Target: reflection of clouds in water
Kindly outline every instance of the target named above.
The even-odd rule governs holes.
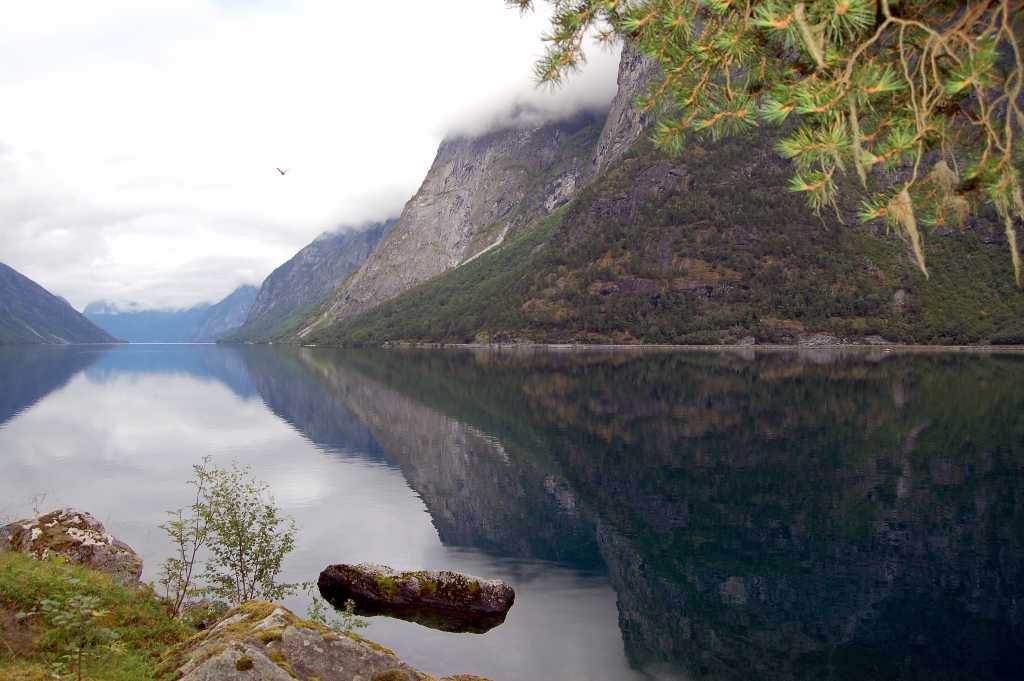
[[[309,506],[316,502],[327,498],[333,491],[331,485],[323,476],[312,470],[293,469],[275,477],[271,485],[269,480],[278,507],[289,509],[299,507]]]
[[[185,483],[192,475],[191,466],[209,453],[221,464],[245,453],[267,451],[296,436],[287,426],[268,416],[261,403],[240,400],[222,384],[198,380],[186,375],[121,375],[98,385],[79,375],[68,386],[8,423],[0,432],[0,451],[6,452],[0,463],[0,496],[17,504],[17,515],[31,514],[30,493],[43,490],[53,491],[46,507],[75,506],[91,512],[113,532],[142,553],[147,565],[147,580],[155,577],[155,565],[166,556],[168,547],[157,525],[168,520],[165,511],[190,504],[190,489]]]
[[[0,427],[0,511],[14,518],[31,514],[31,493],[52,490],[43,510],[70,505],[89,511],[143,556],[146,568],[143,578],[152,582],[171,547],[158,525],[167,521],[166,511],[192,503],[192,466],[208,453],[217,466],[229,466],[233,458],[252,468],[252,476],[268,483],[282,511],[293,516],[299,528],[295,551],[286,557],[282,582],[314,581],[323,568],[332,563],[373,561],[401,569],[442,568],[507,580],[517,591],[516,603],[504,625],[484,635],[452,635],[396,620],[375,618],[366,635],[392,648],[410,663],[433,674],[475,673],[492,678],[548,678],[553,668],[561,678],[632,679],[640,676],[627,668],[617,623],[615,596],[606,577],[590,578],[563,568],[493,558],[475,550],[443,547],[423,501],[408,485],[400,470],[372,459],[323,451],[257,400],[244,400],[222,383],[182,372],[134,373],[119,369],[113,357],[111,370],[101,382],[78,375],[70,383]],[[308,595],[300,593],[283,601],[300,614],[306,610]]]
[[[592,576],[544,563],[498,559],[476,551],[440,547],[424,554],[425,567],[441,567],[484,577],[501,579],[516,589],[516,600],[503,625],[483,635],[449,635],[397,620],[374,618],[365,635],[372,640],[383,640],[402,659],[417,661],[413,664],[438,676],[459,673],[475,673],[494,678],[639,679],[643,675],[630,669],[623,654],[623,641],[617,623],[616,597],[604,576]],[[537,636],[539,631],[551,634]]]
[[[422,502],[408,487],[399,471],[365,460],[326,455],[257,400],[243,400],[221,383],[182,373],[114,373],[99,383],[82,376],[0,428],[0,497],[4,514],[13,518],[32,515],[31,495],[49,490],[44,510],[70,505],[89,511],[145,558],[145,580],[155,580],[159,564],[170,554],[170,544],[158,525],[167,521],[166,512],[192,503],[192,467],[208,454],[215,465],[227,468],[233,460],[252,467],[252,477],[267,482],[281,511],[294,516],[299,527],[298,546],[286,559],[284,581],[312,580],[329,563],[356,560],[416,562],[420,553],[440,543]],[[304,596],[292,604],[302,611],[307,603]]]

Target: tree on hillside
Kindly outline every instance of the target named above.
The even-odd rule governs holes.
[[[544,55],[535,66],[539,83],[557,84],[585,63],[585,41],[592,35],[598,43],[628,39],[662,68],[639,106],[659,112],[653,139],[668,150],[679,150],[687,130],[702,131],[714,138],[742,132],[762,121],[776,123],[795,118],[795,129],[776,149],[796,163],[791,189],[807,194],[814,211],[837,206],[837,173],[852,167],[867,188],[867,172],[879,163],[896,179],[864,202],[861,219],[883,219],[909,237],[921,269],[927,275],[919,227],[961,223],[979,203],[992,204],[1003,222],[1019,286],[1022,274],[1014,220],[1024,220],[1020,168],[1024,156],[1021,37],[1024,32],[1024,0],[584,0],[544,0],[554,7]],[[506,0],[507,5],[526,11],[534,8],[534,0]]]

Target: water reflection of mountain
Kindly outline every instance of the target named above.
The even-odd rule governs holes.
[[[252,347],[242,354],[266,404],[319,446],[379,456],[400,467],[408,483],[422,498],[445,545],[479,548],[499,555],[566,562],[587,570],[601,564],[596,542],[573,509],[552,502],[564,491],[552,485],[550,473],[527,460],[532,469],[525,471],[519,461],[511,461],[498,441],[334,361],[334,354],[300,349]]]
[[[300,361],[299,354],[304,351],[291,348],[270,348],[262,346],[246,346],[237,350],[256,389],[268,408],[295,428],[315,444],[330,452],[355,455],[393,464],[387,452],[375,438],[370,429],[347,409],[342,399],[326,386],[322,376],[307,363]]]
[[[510,554],[530,546],[531,537],[562,521],[578,547],[597,546],[618,592],[621,628],[630,662],[640,668],[667,662],[698,678],[1020,678],[1024,670],[1018,651],[1024,648],[1024,501],[1018,480],[1024,471],[1024,357],[944,354],[784,353],[492,353],[353,350],[302,354],[395,456],[413,487],[421,493],[444,538]]]
[[[89,368],[86,374],[90,381],[106,382],[121,374],[183,374],[202,379],[220,381],[243,399],[257,398],[259,394],[236,348],[227,348],[211,344],[161,344],[155,345],[131,344],[117,347]]]
[[[60,346],[0,346],[0,425],[32,406],[54,391],[65,386],[74,376],[83,371],[112,348],[103,346],[91,346],[85,347],[64,345]]]

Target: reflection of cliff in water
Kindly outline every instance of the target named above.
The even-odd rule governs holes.
[[[316,445],[329,452],[360,456],[373,460],[391,463],[391,459],[366,425],[348,410],[342,400],[328,389],[319,373],[298,358],[302,350],[284,347],[245,346],[237,349],[259,394],[268,408],[295,428]]]
[[[0,426],[29,408],[54,391],[65,386],[74,376],[83,371],[112,348],[101,346],[83,347],[68,345],[56,346],[0,346]]]
[[[358,417],[401,469],[407,482],[422,498],[444,545],[480,548],[498,555],[565,562],[586,570],[600,564],[596,542],[562,491],[552,484],[551,473],[531,460],[512,459],[498,440],[422,404],[346,366],[336,353],[303,350],[300,356],[310,370],[318,373],[329,399],[337,399],[345,409]]]
[[[1018,482],[1024,469],[1024,356],[845,353],[547,353],[340,351],[307,355],[327,373],[332,372],[368,423],[376,417],[382,443],[408,450],[400,464],[440,525],[486,527],[515,510],[537,503],[539,523],[550,522],[554,496],[590,527],[619,596],[620,624],[630,663],[642,668],[667,662],[696,677],[727,678],[1016,678],[1024,676],[1024,551],[1024,495]],[[458,468],[470,454],[478,459],[509,459],[504,468],[498,463],[438,475],[438,490],[418,478],[439,467]],[[482,545],[495,539],[466,529],[459,538]],[[443,423],[456,424],[466,435],[442,437]],[[472,436],[486,444],[466,445]]]

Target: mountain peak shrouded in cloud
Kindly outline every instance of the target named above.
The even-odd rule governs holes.
[[[237,330],[245,319],[258,291],[255,286],[242,285],[217,304],[202,303],[186,309],[142,309],[137,303],[121,304],[109,301],[97,301],[86,306],[84,315],[97,325],[120,338],[133,343],[156,343],[213,342]]]
[[[108,300],[95,301],[85,307],[83,313],[89,315],[111,315],[136,312],[140,311],[141,307],[138,303],[133,302],[125,303],[120,303]],[[167,312],[173,312],[169,308]]]
[[[442,129],[444,138],[477,138],[492,132],[513,128],[536,129],[546,124],[568,120],[587,114],[602,115],[606,113],[617,91],[616,77],[620,53],[620,48],[608,50],[600,50],[595,53],[588,68],[582,73],[559,86],[538,88],[526,81],[498,96],[476,102],[470,107],[453,115]]]
[[[415,192],[445,135],[479,135],[501,127],[527,125],[601,107],[614,91],[615,56],[592,49],[589,69],[555,93],[532,90],[531,74],[547,19],[542,9],[524,18],[501,3],[476,0],[398,0],[390,5],[388,49],[382,49],[376,32],[342,31],[351,22],[351,7],[324,0],[296,3],[224,3],[213,0],[179,2],[62,4],[58,13],[41,4],[0,3],[0,39],[8,66],[0,71],[0,98],[7,103],[0,117],[0,173],[5,189],[0,198],[0,257],[81,308],[95,300],[137,301],[145,308],[188,308],[214,288],[226,293],[239,281],[258,282],[331,224],[381,220],[397,213]],[[290,168],[285,182],[275,167]]]
[[[318,0],[299,3],[225,3],[215,0],[139,3],[100,2],[86,6],[63,2],[57,12],[45,3],[0,3],[0,38],[5,66],[0,72],[2,140],[0,144],[0,257],[80,309],[95,300],[137,301],[142,309],[190,308],[214,290],[227,294],[238,282],[258,282],[330,225],[380,220],[398,213],[417,189],[445,135],[473,135],[509,125],[527,125],[597,107],[614,92],[614,56],[592,49],[589,69],[556,94],[532,91],[531,74],[547,19],[544,8],[524,17],[495,0],[397,0],[389,5],[387,49],[376,31],[346,31],[352,20],[350,4]],[[284,179],[275,167],[290,168]]]

